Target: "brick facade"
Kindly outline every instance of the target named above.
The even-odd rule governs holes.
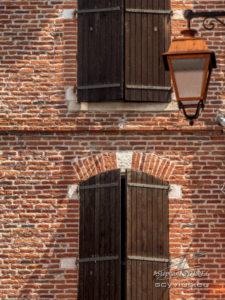
[[[182,114],[175,109],[168,111],[132,111],[128,112],[114,111],[107,112],[87,111],[69,112],[67,102],[74,101],[73,97],[66,100],[65,91],[76,84],[76,72],[77,30],[76,21],[73,17],[73,11],[77,6],[76,1],[57,0],[27,1],[13,0],[15,1],[0,1],[0,24],[1,32],[0,55],[1,59],[0,74],[0,185],[0,207],[1,211],[0,228],[0,299],[30,300],[35,299],[77,299],[78,267],[76,263],[79,247],[79,194],[75,197],[71,197],[68,189],[95,174],[119,167],[118,157],[129,151],[130,160],[122,166],[154,175],[169,182],[171,186],[180,187],[180,192],[170,197],[170,252],[173,270],[188,268],[198,265],[204,274],[189,274],[186,278],[180,275],[171,281],[170,298],[178,300],[211,299],[216,300],[225,299],[225,166],[224,162],[225,142],[223,129],[214,122],[218,111],[225,108],[224,83],[224,66],[225,62],[224,49],[224,27],[216,25],[214,30],[206,32],[198,21],[194,21],[194,27],[200,29],[200,34],[205,37],[210,48],[217,52],[218,67],[214,73],[210,87],[206,109],[193,127],[189,126]],[[174,11],[172,29],[174,37],[185,25],[181,11],[190,8],[197,10],[204,9],[225,9],[222,1],[174,1],[171,6]]]

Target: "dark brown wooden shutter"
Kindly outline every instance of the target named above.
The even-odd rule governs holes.
[[[165,72],[161,55],[164,52],[168,49],[170,37],[170,0],[145,0],[139,1],[129,0],[125,0],[125,100],[130,101],[166,102],[170,100],[170,93],[171,91],[169,75]]]
[[[85,102],[120,100],[122,99],[122,72],[123,66],[122,53],[123,49],[122,10],[122,0],[113,0],[109,1],[103,0],[93,0],[89,1],[85,0],[80,0],[78,6],[78,83],[77,87],[78,101],[87,101]]]
[[[159,281],[155,278],[153,273],[161,270],[168,271],[168,188],[168,184],[152,176],[146,174],[133,171],[127,171],[127,247],[127,299],[138,300],[169,300],[168,288],[162,287],[156,287],[156,284],[166,284],[166,280],[163,278]]]
[[[120,200],[121,196],[120,185],[120,170],[115,170],[97,175],[80,184],[80,229],[79,252],[79,300],[108,300],[106,299],[120,300],[120,283],[121,247],[120,243],[121,207]]]

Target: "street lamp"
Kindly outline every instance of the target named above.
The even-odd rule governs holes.
[[[212,22],[207,26],[205,22],[208,18],[214,18],[219,22],[225,26],[225,23],[218,19],[218,16],[225,16],[225,12],[206,12],[196,13],[190,10],[186,10],[184,15],[188,22],[188,28],[182,31],[181,30],[182,37],[173,40],[168,51],[162,54],[164,62],[165,69],[170,72],[178,104],[179,109],[182,109],[185,116],[189,121],[190,126],[194,124],[194,120],[198,118],[201,111],[204,108],[211,74],[213,68],[216,68],[216,62],[215,53],[209,50],[204,39],[195,37],[197,31],[191,28],[190,23],[193,18],[201,17],[205,17],[204,23],[204,27],[209,30],[213,29],[214,25]]]

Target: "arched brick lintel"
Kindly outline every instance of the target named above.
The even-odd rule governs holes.
[[[160,179],[167,181],[169,180],[171,175],[172,175],[175,168],[175,163],[164,157],[161,157],[153,153],[146,153],[134,152],[132,156],[132,169],[135,170],[150,174]]]
[[[86,157],[79,159],[75,159],[73,162],[73,166],[78,180],[83,181],[97,174],[105,172],[111,170],[119,168],[131,169],[149,174],[166,181],[169,181],[170,177],[173,173],[175,168],[175,163],[164,157],[159,156],[154,153],[128,152],[117,152],[101,153],[90,157]]]

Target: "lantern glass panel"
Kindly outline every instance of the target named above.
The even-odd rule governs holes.
[[[185,98],[189,99],[196,98],[202,98],[203,85],[205,76],[205,69],[207,57],[195,57],[187,56],[183,58],[172,58],[171,61],[178,94],[178,98]]]
[[[183,101],[182,100],[180,101],[184,106],[191,107],[196,107],[198,105],[199,101],[200,100],[190,101],[185,101],[187,100]]]

